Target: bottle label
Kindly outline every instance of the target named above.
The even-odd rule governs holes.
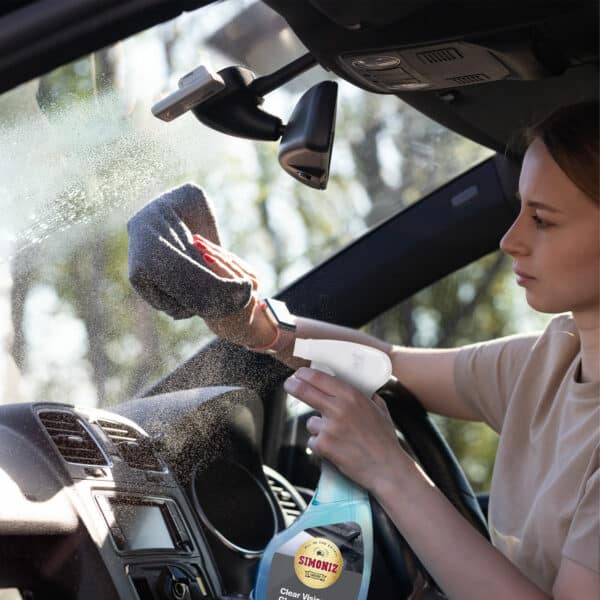
[[[273,556],[269,575],[266,600],[352,600],[358,598],[363,572],[363,540],[360,526],[353,522],[346,522],[304,530],[282,545]]]

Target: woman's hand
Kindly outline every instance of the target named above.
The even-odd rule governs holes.
[[[376,395],[369,399],[352,386],[332,376],[310,368],[301,368],[285,381],[284,389],[321,413],[321,417],[313,416],[307,421],[307,428],[312,435],[307,445],[317,454],[333,463],[347,476],[374,494],[382,482],[396,481],[401,470],[414,471],[414,462],[402,449],[397,439],[394,426],[384,401]]]
[[[208,327],[217,335],[234,343],[251,346],[263,346],[269,344],[274,338],[276,334],[275,328],[264,314],[259,304],[258,293],[258,277],[254,272],[242,259],[218,245],[195,233],[193,240],[195,248],[201,253],[206,265],[215,273],[221,277],[232,279],[249,279],[252,283],[252,294],[249,303],[243,310],[218,320],[206,320]]]

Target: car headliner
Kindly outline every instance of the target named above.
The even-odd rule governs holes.
[[[360,87],[366,86],[345,67],[341,55],[348,52],[411,47],[445,41],[466,41],[492,50],[524,71],[507,79],[462,87],[443,94],[439,90],[403,92],[398,94],[403,100],[447,127],[502,153],[515,131],[525,124],[558,106],[598,96],[598,3],[594,0],[493,0],[475,3],[470,0],[406,0],[402,2],[347,0],[266,0],[267,4],[280,13],[322,65]],[[190,10],[209,4],[215,0],[78,0],[9,0],[0,6],[0,93],[74,59]]]

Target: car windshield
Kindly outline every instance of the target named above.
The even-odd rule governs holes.
[[[258,271],[263,296],[283,287],[380,222],[493,153],[465,139],[430,120],[394,97],[369,94],[340,81],[336,131],[329,185],[325,192],[312,190],[289,177],[277,164],[277,143],[249,141],[226,136],[201,125],[190,112],[168,124],[151,116],[151,105],[175,89],[180,76],[203,63],[214,70],[243,62],[260,76],[279,67],[305,51],[277,15],[254,14],[250,3],[233,1],[182,16],[56,70],[0,96],[0,206],[3,214],[0,223],[0,402],[49,401],[106,407],[131,397],[193,354],[212,335],[199,318],[176,322],[148,307],[132,290],[127,279],[127,220],[137,209],[161,193],[186,181],[196,182],[213,202],[224,246],[241,256]],[[333,77],[317,68],[266,97],[264,109],[286,120],[300,94],[314,82]],[[232,33],[232,22],[268,25],[281,49],[276,52],[257,33],[245,49]]]

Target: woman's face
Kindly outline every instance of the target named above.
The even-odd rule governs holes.
[[[583,315],[588,314],[597,320],[600,301],[600,209],[595,203],[576,187],[553,159],[541,140],[536,138],[526,151],[519,182],[519,192],[521,203],[521,210],[514,223],[501,240],[500,248],[513,258],[513,269],[517,276],[517,282],[525,288],[527,301],[531,307],[541,312],[554,313],[569,311]]]

